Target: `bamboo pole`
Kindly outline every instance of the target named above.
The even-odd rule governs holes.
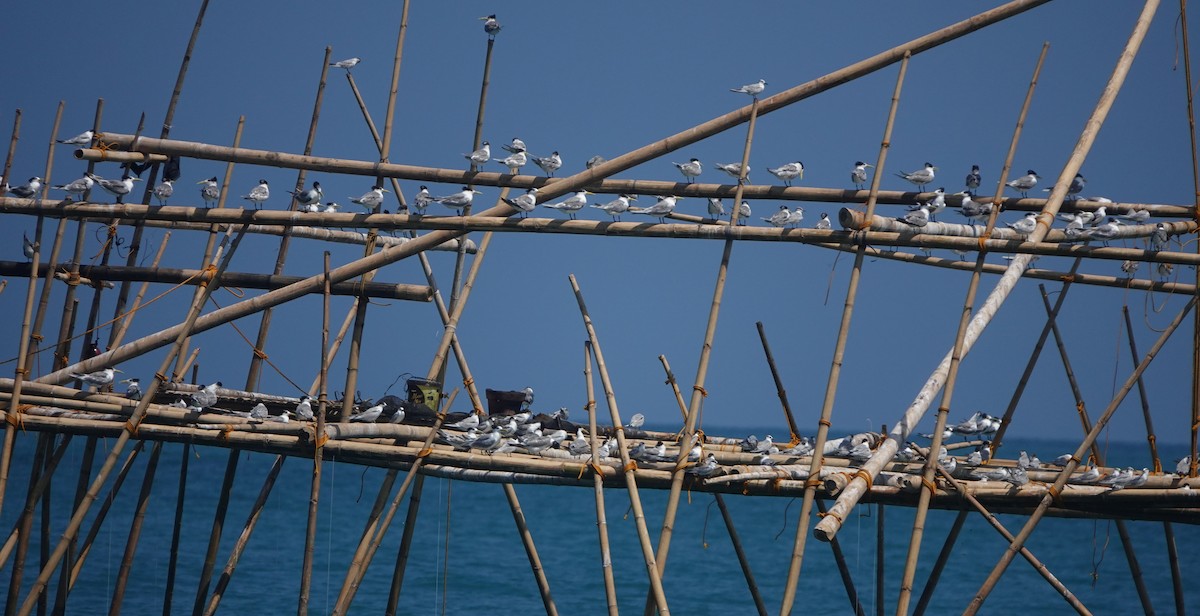
[[[169,558],[163,604],[163,616],[169,616],[171,612],[180,543],[190,457],[190,443],[185,442],[181,451],[180,473],[171,542],[169,552]]]
[[[800,437],[800,430],[797,425],[791,409],[783,383],[780,377],[766,337],[764,326],[760,320],[756,325],[763,348],[765,356],[773,378],[782,407],[785,413],[791,435],[792,441],[798,441]]]
[[[411,552],[411,547],[420,506],[422,492],[425,475],[419,473],[414,480],[412,490],[409,497],[409,504],[406,514],[404,528],[393,573],[392,583],[389,589],[388,603],[385,612],[386,616],[393,616],[399,611],[399,597],[402,589],[407,560]]]
[[[225,519],[233,483],[235,479],[241,453],[239,448],[231,448],[227,455],[227,460],[216,507],[214,511],[212,524],[204,559],[198,581],[196,593],[193,603],[193,614],[203,614],[208,596],[209,587],[225,523]]]
[[[144,448],[144,441],[138,441],[130,451],[122,465],[104,501],[93,520],[85,539],[80,545],[78,557],[72,565],[68,586],[69,590],[75,585],[88,555],[95,540],[111,507],[138,455]]]
[[[558,612],[550,591],[548,581],[533,543],[532,536],[528,528],[524,515],[512,484],[504,483],[503,488],[516,524],[520,536],[525,547],[536,582],[547,614],[551,616],[557,616]]]
[[[323,449],[321,439],[316,439],[313,446],[313,465],[301,579],[297,612],[299,616],[307,616],[317,527],[317,519],[322,471]],[[327,389],[328,363],[325,358],[328,347],[330,302],[331,285],[328,277],[330,266],[330,250],[323,253],[323,271],[325,279],[323,298],[321,340],[319,360],[318,389],[318,407],[315,420],[316,434],[323,434],[325,427],[325,413],[328,403]]]
[[[1059,177],[1038,219],[1038,225],[1028,238],[1028,242],[1034,243],[1042,241],[1058,211],[1070,182],[1081,166],[1119,92],[1157,6],[1159,0],[1147,0],[1145,7],[1112,74]],[[948,354],[925,383],[902,419],[896,423],[892,431],[893,438],[886,440],[862,467],[867,477],[874,477],[882,467],[897,452],[897,441],[905,441],[910,428],[916,425],[927,409],[932,397],[940,388],[949,368],[950,358]],[[1025,255],[1017,255],[969,324],[962,348],[964,357],[991,320],[1029,264],[1030,258]],[[862,496],[867,484],[860,476],[854,480],[839,496],[831,511],[814,529],[819,538],[827,539],[837,532],[840,523]]]
[[[132,322],[133,316],[141,307],[141,302],[149,288],[149,281],[144,281],[140,287],[128,312],[122,314],[118,313],[118,316],[123,316],[118,324],[113,329],[108,348],[113,348],[121,344],[127,331]],[[164,254],[171,235],[170,230],[163,235],[158,249],[150,265],[150,269],[157,269]]]
[[[163,374],[174,360],[181,348],[183,342],[196,322],[201,308],[218,285],[221,273],[225,270],[244,234],[238,233],[214,274],[210,285],[198,291],[175,343],[149,385],[144,391],[144,397],[119,435],[80,507],[76,508],[46,566],[42,570],[22,605],[18,616],[27,616],[40,596],[72,537],[77,533],[87,512],[112,469],[118,456],[145,416],[148,407],[165,378]],[[215,260],[220,257],[222,251],[218,250]],[[227,232],[226,240],[230,239]]]
[[[731,516],[724,501],[723,495],[716,493],[714,497],[721,513],[735,551],[747,582],[747,586],[754,602],[756,610],[760,616],[764,616],[768,613],[749,565],[749,560],[745,553]]]
[[[77,545],[73,540],[68,547],[67,556],[64,560],[59,576],[59,587],[55,597],[55,603],[52,613],[56,616],[60,616],[65,613],[66,603],[70,588],[70,573],[78,556]],[[86,491],[97,444],[97,437],[88,437],[81,458],[80,470],[78,475],[75,495],[72,504],[72,508],[78,507]]]
[[[952,553],[958,537],[969,512],[964,509],[958,512],[925,584],[914,609],[913,616],[924,616],[925,611],[928,607],[941,575]]]
[[[876,569],[875,584],[876,588],[875,599],[875,612],[877,616],[883,616],[885,612],[884,600],[886,576],[885,571],[885,545],[886,541],[885,524],[885,510],[883,504],[877,502],[876,507],[877,522],[876,529]],[[881,432],[886,433],[886,426]]]
[[[1049,492],[1039,500],[1038,504],[1021,530],[1015,537],[967,607],[964,613],[969,615],[977,612],[1006,569],[1016,552],[1022,547],[1054,499],[1053,495],[1062,489],[1070,475],[1078,467],[1081,457],[1092,445],[1128,392],[1188,313],[1195,305],[1197,299],[1193,296],[1173,321],[1163,332],[1154,345],[1114,397],[1112,401],[1073,454],[1072,458],[1060,473]],[[1156,5],[1155,0],[1148,0],[1142,16],[1139,20],[1139,30],[1144,25],[1142,21],[1148,21]]]
[[[121,607],[129,575],[140,536],[146,510],[148,506],[162,443],[160,442],[153,447],[144,475],[142,486],[135,509],[124,553],[115,584],[109,610],[110,616],[118,616],[121,612]]]
[[[811,460],[810,479],[807,483],[799,516],[780,612],[780,616],[787,616],[791,613],[802,566],[808,528],[817,486],[815,479],[823,464],[825,443],[827,439],[842,366],[864,260],[865,242],[859,242],[851,271],[838,334],[833,353],[814,444],[815,449]],[[874,213],[876,197],[890,147],[891,135],[910,56],[906,53],[900,65],[891,101],[879,152],[866,204],[866,220],[870,220]]]
[[[606,603],[609,615],[615,616],[619,614],[613,565],[609,543],[607,519],[603,489],[604,475],[599,472],[592,472],[602,573],[605,587]],[[584,377],[587,399],[586,407],[589,417],[589,440],[591,464],[594,470],[600,468],[599,448],[594,385],[592,374],[592,349],[590,340],[584,340]],[[674,380],[664,356],[660,356],[669,377],[669,382],[674,385]],[[680,402],[681,412],[686,412],[681,397],[675,385],[676,398]]]
[[[40,510],[41,518],[39,528],[39,546],[40,566],[44,566],[49,557],[48,550],[50,528],[52,517],[52,489],[48,489],[43,493]],[[38,616],[45,616],[49,605],[48,597],[45,593],[40,599],[38,605]],[[53,480],[53,471],[47,468],[43,472]],[[64,442],[69,441],[70,437],[64,436]]]
[[[24,377],[29,343],[29,324],[32,314],[32,297],[36,287],[36,280],[31,280],[23,316],[21,336],[18,343],[18,360],[15,378],[18,382]],[[3,445],[0,449],[0,512],[2,510],[8,482],[8,478],[13,448],[15,444],[16,426],[11,422],[6,422]],[[22,113],[18,108],[14,115],[14,122],[7,154],[4,165],[3,177],[10,177],[11,167],[19,137]],[[41,237],[37,237],[32,263],[36,264],[40,258],[41,248]],[[19,398],[16,398],[10,408],[14,410],[18,408]],[[20,349],[24,345],[26,358],[22,359]],[[60,227],[66,222],[60,221]]]
[[[25,506],[5,547],[6,551],[0,558],[0,563],[6,562],[8,554],[12,553],[8,545],[13,545],[15,552],[13,567],[10,573],[10,582],[6,596],[5,613],[11,613],[15,609],[21,588],[24,569],[24,564],[29,542],[29,536],[32,530],[33,515],[38,499],[35,493],[35,486],[42,482],[44,461],[49,454],[49,448],[55,435],[47,433],[38,434],[38,442],[32,461],[27,489]]]
[[[630,461],[617,403],[597,336],[577,281],[572,273],[569,277],[594,353],[597,365],[618,444],[622,467],[639,538],[656,606],[661,616],[669,616],[669,610],[662,584],[660,572],[657,565],[637,487],[637,464]]]
[[[1200,158],[1198,158],[1192,77],[1191,71],[1186,0],[1180,0],[1180,19],[1182,30],[1182,46],[1184,61],[1184,71],[1186,86],[1187,113],[1192,162],[1194,203],[1193,217],[1200,218]],[[1200,312],[1194,317],[1193,332],[1192,382],[1190,390],[1191,398],[1190,437],[1190,453],[1189,476],[1196,477],[1198,470],[1197,448],[1200,435]],[[1182,593],[1176,591],[1176,604],[1177,612],[1182,613],[1183,609]],[[1200,289],[1200,271],[1196,271],[1195,285]],[[1200,243],[1196,252],[1200,255]],[[1173,543],[1168,546],[1169,550],[1173,549]]]
[[[861,601],[859,597],[839,542],[835,541],[830,541],[833,556],[853,610],[857,616],[865,616],[865,612]],[[825,507],[824,502],[818,499],[815,503],[819,513],[825,513]]]

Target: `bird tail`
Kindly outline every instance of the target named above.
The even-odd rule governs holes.
[[[729,90],[731,92],[745,92],[745,89],[743,88],[734,88]]]
[[[909,174],[906,172],[898,172],[894,174],[896,175],[896,176],[901,178],[906,179]]]

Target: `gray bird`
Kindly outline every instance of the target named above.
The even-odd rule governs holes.
[[[344,69],[348,71],[362,61],[360,57],[353,57],[328,64],[331,66]]]
[[[636,429],[640,429],[644,424],[645,418],[643,414],[637,413],[632,416],[630,420],[626,426],[632,428]]]
[[[721,198],[713,198],[708,198],[707,210],[711,219],[718,219],[726,214]]]
[[[42,185],[42,178],[34,176],[30,178],[26,184],[19,186],[9,188],[8,192],[14,196],[19,198],[26,199],[34,198],[41,189]]]
[[[714,475],[719,472],[720,466],[714,454],[709,453],[707,457],[699,464],[686,470],[685,472],[700,477],[708,477]]]
[[[202,199],[206,207],[210,207],[219,201],[220,197],[220,190],[217,177],[213,177],[196,183],[201,185],[200,191]]]
[[[491,159],[490,146],[489,141],[483,141],[480,148],[468,154],[463,154],[464,157],[471,161],[472,165],[472,168],[486,163]]]
[[[550,177],[554,177],[554,172],[562,167],[562,160],[558,152],[554,151],[550,157],[540,157],[534,156],[530,159]]]
[[[265,419],[269,414],[267,407],[262,403],[260,402],[254,406],[250,412],[249,417],[252,419]]]
[[[821,230],[831,230],[831,223],[829,217],[827,213],[822,213],[819,221],[816,223],[815,228]]]
[[[314,415],[311,405],[311,400],[308,395],[303,395],[293,412],[297,418],[303,421],[310,421],[314,419]]]
[[[1028,191],[1035,187],[1040,177],[1037,173],[1030,169],[1026,175],[1013,179],[1006,183],[1007,186],[1021,193],[1022,197],[1027,197]]]
[[[163,180],[154,188],[153,193],[159,204],[161,206],[165,205],[167,201],[173,195],[174,189],[172,180]]]
[[[502,159],[492,159],[496,162],[500,163],[509,169],[513,173],[518,172],[528,161],[528,156],[526,152],[516,152]]]
[[[789,224],[791,214],[786,205],[781,205],[779,210],[774,213],[769,217],[764,217],[761,219],[776,227],[783,227]]]
[[[470,430],[479,427],[479,416],[472,412],[459,421],[445,426],[447,428],[463,431]]]
[[[1028,212],[1025,217],[1015,222],[1009,223],[1006,225],[1022,235],[1029,235],[1036,229],[1037,223],[1037,212]]]
[[[464,186],[461,192],[451,195],[433,199],[437,202],[454,209],[461,209],[470,206],[473,200],[475,194],[481,194],[480,192],[472,189],[470,187]]]
[[[874,165],[860,161],[856,161],[851,171],[850,176],[857,190],[863,190],[867,181],[867,175],[866,168]]]
[[[536,208],[537,202],[536,203],[538,188],[530,188],[523,194],[514,199],[504,198],[504,202],[515,208],[525,217]]]
[[[600,209],[608,214],[618,221],[620,220],[620,215],[629,210],[629,202],[637,199],[637,195],[623,194],[615,199],[604,204],[593,204],[591,207]]]
[[[657,196],[658,201],[653,205],[647,208],[629,209],[632,213],[657,217],[661,223],[665,223],[665,219],[675,208],[677,201],[683,198],[674,196]]]
[[[138,378],[129,378],[120,382],[127,384],[126,393],[125,392],[126,398],[137,401],[142,400],[142,391],[140,386],[140,382]]]
[[[502,27],[498,21],[495,14],[492,14],[485,17],[481,17],[478,19],[485,21],[483,28],[489,39],[493,39],[501,31]]]
[[[377,421],[382,414],[385,406],[381,403],[370,407],[358,414],[351,416],[350,421],[353,422],[364,422],[368,423]]]
[[[27,237],[29,236],[23,234],[23,254],[27,259],[32,260],[38,245]]]
[[[242,199],[251,201],[254,205],[256,209],[260,208],[262,203],[269,199],[270,194],[269,187],[267,180],[261,179],[257,185],[250,190],[249,194],[243,196]]]
[[[218,398],[216,390],[224,385],[218,381],[202,387],[191,395],[191,406],[201,409],[208,408],[217,402]]]
[[[757,82],[741,86],[737,88],[730,89],[731,92],[739,93],[743,93],[751,96],[757,99],[757,95],[763,92],[767,83],[764,79],[759,79]]]
[[[142,181],[141,178],[125,175],[119,180],[110,180],[102,178],[94,174],[90,174],[91,179],[103,189],[116,197],[119,201],[131,192],[133,187],[134,182]]]
[[[586,168],[589,169],[604,163],[607,162],[607,159],[599,155],[595,155],[587,160],[585,164]]]
[[[418,192],[414,196],[412,204],[418,215],[423,215],[426,209],[434,200],[430,194],[427,186],[421,185]]]
[[[718,163],[714,163],[714,165],[717,169],[726,173],[735,179],[741,180],[743,177],[742,170],[742,164],[739,162],[726,164]],[[750,170],[748,166],[745,170],[745,177],[748,178]]]
[[[527,151],[526,145],[521,139],[514,137],[511,142],[511,144],[500,146],[505,150],[511,153],[522,152]]]
[[[368,191],[358,198],[350,198],[351,202],[362,206],[369,211],[375,212],[383,203],[383,192],[391,192],[377,184]]]
[[[95,183],[90,175],[84,175],[84,176],[67,184],[53,187],[56,190],[63,190],[69,194],[81,199],[83,195],[89,191]]]
[[[926,162],[923,169],[912,172],[900,172],[895,175],[915,185],[923,190],[924,186],[932,182],[935,178],[935,172],[937,168],[930,163]]]
[[[91,130],[86,131],[66,140],[56,140],[57,143],[69,145],[81,145],[85,146],[90,145],[95,133]]]
[[[929,222],[929,209],[927,205],[922,205],[918,208],[908,212],[895,220],[915,227],[925,227]]]
[[[593,194],[588,191],[582,189],[566,199],[556,203],[542,203],[544,207],[554,209],[566,213],[571,220],[576,220],[576,213],[586,206],[587,202],[587,195]]]
[[[287,191],[294,196],[295,200],[299,205],[304,206],[312,204],[319,204],[323,197],[323,190],[319,182],[314,181],[308,190],[304,190],[302,185],[298,191]]]
[[[703,168],[701,161],[695,157],[684,163],[672,162],[686,179],[689,184],[693,183],[693,179],[702,174]]]
[[[968,191],[975,191],[979,188],[981,181],[980,167],[977,165],[972,165],[970,173],[966,175],[965,184]]]
[[[112,368],[106,368],[101,370],[85,374],[71,373],[71,377],[81,381],[86,385],[92,385],[99,387],[108,385],[113,382],[116,372],[122,372],[118,369]]]
[[[775,176],[785,183],[786,186],[791,186],[791,181],[795,179],[803,179],[804,169],[804,164],[800,161],[788,163],[776,168],[767,168],[768,172]]]

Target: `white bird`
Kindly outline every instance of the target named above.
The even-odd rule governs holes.
[[[1026,175],[1013,179],[1006,183],[1007,186],[1021,193],[1022,197],[1026,197],[1029,190],[1035,187],[1040,177],[1031,168]]]
[[[421,185],[418,192],[413,196],[412,206],[418,215],[423,215],[429,204],[434,201],[425,185]]]
[[[255,205],[256,209],[260,207],[262,203],[266,201],[270,195],[269,186],[267,180],[261,179],[257,185],[246,195],[242,197],[245,200],[249,200]]]
[[[368,191],[358,198],[350,198],[351,202],[362,206],[366,209],[373,212],[377,210],[383,203],[383,192],[391,192],[379,185],[375,185]]]
[[[1105,206],[1101,204],[1095,211],[1091,213],[1092,215],[1088,222],[1094,227],[1104,223],[1107,216],[1107,211]]]
[[[120,382],[127,384],[125,395],[127,399],[138,401],[142,399],[143,394],[140,385],[140,380],[137,378],[129,378]]]
[[[322,213],[337,213],[341,205],[335,202],[327,202],[322,210]]]
[[[1056,466],[1065,467],[1070,461],[1073,455],[1068,453],[1069,454],[1063,454],[1057,457],[1050,463]]]
[[[734,178],[740,180],[742,179],[742,167],[741,163],[732,163],[728,164],[714,163],[714,165],[717,169],[722,171]],[[748,165],[745,171],[745,175],[748,179],[750,169]]]
[[[448,428],[462,431],[466,431],[478,427],[479,423],[479,416],[473,412],[467,414],[467,416],[457,422],[444,426]]]
[[[1069,479],[1070,483],[1083,484],[1091,484],[1095,483],[1099,480],[1101,475],[1099,469],[1093,466],[1087,469],[1083,472],[1073,476]]]
[[[1145,484],[1149,477],[1150,473],[1148,469],[1144,467],[1141,473],[1132,477],[1128,484],[1125,486],[1130,488],[1139,487]]]
[[[218,186],[218,178],[215,176],[211,178],[197,182],[201,186],[200,191],[202,199],[206,207],[210,207],[214,203],[218,202],[220,195],[220,190]]]
[[[304,190],[302,185],[298,191],[287,191],[294,196],[296,202],[301,205],[319,204],[323,197],[323,190],[319,182],[314,181],[309,190]]]
[[[1144,223],[1150,218],[1150,212],[1143,208],[1134,207],[1136,208],[1131,208],[1124,214],[1120,215],[1120,217],[1137,223]]]
[[[267,407],[261,401],[251,409],[249,416],[252,419],[265,419],[269,414]]]
[[[120,372],[120,369],[110,368],[106,368],[101,370],[85,374],[71,373],[72,378],[80,380],[86,385],[93,385],[97,387],[102,387],[112,383],[115,376],[114,372]]]
[[[153,189],[153,194],[158,201],[160,206],[165,205],[167,200],[173,195],[174,189],[172,180],[163,180]]]
[[[1077,173],[1071,182],[1068,188],[1067,193],[1068,198],[1074,198],[1085,188],[1087,180],[1082,174]]]
[[[491,159],[490,145],[488,141],[483,141],[480,148],[468,154],[463,154],[463,156],[472,162],[472,167],[485,164]]]
[[[478,19],[485,21],[483,28],[489,39],[493,39],[500,31],[502,27],[498,21],[495,14],[492,14],[485,17],[481,17]]]
[[[223,385],[219,380],[206,386],[203,386],[191,395],[192,406],[202,410],[216,403],[218,399],[216,390]]]
[[[691,468],[687,469],[686,473],[693,474],[700,477],[707,477],[715,474],[720,471],[720,466],[714,454],[709,453],[703,462]]]
[[[587,195],[593,194],[588,191],[582,189],[566,199],[556,203],[542,203],[543,206],[566,213],[570,219],[574,220],[577,212],[587,205]]]
[[[42,186],[42,178],[34,176],[30,178],[25,185],[8,188],[8,192],[16,197],[25,199],[34,198],[40,190]]]
[[[730,89],[731,92],[742,93],[749,95],[756,98],[758,94],[763,92],[766,84],[765,80],[761,79],[754,83],[744,85],[737,88]]]
[[[502,164],[507,167],[511,171],[517,171],[528,162],[528,156],[526,152],[516,152],[502,159],[493,159],[494,161]]]
[[[27,259],[32,260],[38,245],[27,237],[29,236],[23,234],[23,254]]]
[[[641,428],[644,424],[645,418],[643,414],[639,413],[633,415],[627,425],[627,427],[637,429]]]
[[[629,202],[637,199],[637,195],[625,194],[621,194],[616,199],[604,204],[594,204],[590,207],[598,208],[612,216],[615,220],[620,221],[620,215],[629,210]]]
[[[505,150],[511,153],[522,152],[527,151],[526,145],[521,139],[514,137],[511,142],[511,144],[500,146]]]
[[[633,213],[657,217],[661,223],[665,223],[665,217],[671,213],[675,208],[677,201],[683,197],[669,196],[657,196],[658,201],[653,205],[647,208],[629,209]]]
[[[522,406],[523,409],[530,409],[535,399],[534,389],[531,387],[527,387],[522,390],[525,396]],[[522,424],[530,420],[531,412],[521,412],[517,416]]]
[[[451,195],[433,199],[437,202],[451,208],[460,209],[470,206],[473,200],[475,194],[483,194],[478,191],[474,190],[467,186],[464,186],[461,192]]]
[[[804,209],[800,206],[796,206],[790,215],[787,224],[797,228],[804,218]]]
[[[786,205],[782,205],[779,210],[774,213],[769,217],[764,217],[761,219],[776,227],[783,227],[789,224],[791,218],[791,214]]]
[[[796,161],[788,163],[776,168],[767,168],[768,172],[775,176],[785,183],[785,185],[790,186],[793,179],[803,179],[804,169],[804,164],[800,161]]]
[[[722,202],[720,198],[713,198],[709,197],[707,209],[710,218],[717,219],[724,216],[726,213]]]
[[[471,448],[487,450],[495,448],[501,439],[501,435],[499,429],[493,429],[492,431],[479,437],[468,446]]]
[[[394,424],[398,424],[402,423],[404,418],[406,414],[404,408],[397,407],[392,414],[388,419],[390,423]]]
[[[866,167],[873,167],[874,165],[860,161],[856,161],[850,175],[852,181],[855,185],[856,189],[860,190],[864,189],[867,181],[867,176]]]
[[[57,143],[71,145],[90,145],[95,133],[91,130],[86,131],[66,140],[57,140]]]
[[[342,60],[328,64],[331,66],[348,70],[352,68],[358,64],[362,59],[358,57],[353,57],[346,59]]]
[[[922,205],[918,208],[908,212],[902,216],[895,219],[898,221],[916,227],[925,227],[929,221],[929,207],[926,205]]]
[[[120,199],[129,194],[132,190],[134,182],[138,181],[142,181],[141,178],[133,177],[126,175],[119,180],[110,180],[91,174],[90,176],[93,181],[106,191]]]
[[[959,213],[970,219],[979,220],[985,219],[990,216],[992,207],[990,203],[982,203],[973,201],[970,193],[965,191],[956,194],[962,197]]]
[[[603,163],[607,162],[607,159],[600,155],[595,155],[586,161],[585,166],[588,170]]]
[[[926,162],[923,169],[912,172],[900,172],[895,175],[923,189],[924,186],[930,183],[934,180],[936,167],[930,163]]]
[[[1151,250],[1156,251],[1162,251],[1169,241],[1170,237],[1165,223],[1160,222],[1157,223],[1155,231],[1151,237]]]
[[[537,202],[536,203],[538,188],[530,188],[523,194],[514,199],[505,198],[504,202],[517,209],[525,216],[536,208]]]
[[[1175,473],[1181,476],[1189,475],[1191,464],[1191,456],[1185,456],[1177,462],[1175,469]]]
[[[299,419],[303,421],[310,421],[314,419],[314,415],[311,405],[311,400],[307,395],[303,395],[293,412],[297,417]]]
[[[970,173],[966,176],[965,185],[968,191],[974,191],[978,189],[982,181],[980,171],[980,167],[977,165],[972,165]]]
[[[1017,221],[1007,225],[1015,231],[1023,235],[1029,235],[1036,229],[1037,223],[1037,212],[1028,212],[1025,217]]]
[[[300,211],[307,213],[319,213],[321,210],[321,205],[318,203],[313,203],[309,204],[300,206]]]
[[[1096,227],[1091,230],[1090,236],[1094,238],[1106,241],[1116,238],[1120,232],[1120,226],[1116,218],[1109,218],[1107,222]]]
[[[929,209],[931,220],[936,221],[936,215],[946,208],[945,196],[945,189],[940,187],[934,191],[934,198],[927,203]]]
[[[549,176],[553,177],[555,171],[562,167],[562,160],[558,151],[554,151],[550,157],[540,157],[534,156],[530,159]]]
[[[827,213],[822,213],[820,220],[816,223],[815,228],[821,230],[831,230],[831,224]]]
[[[745,224],[746,220],[748,220],[752,213],[749,205],[747,201],[742,201],[738,207],[738,216],[739,224]]]
[[[1126,274],[1132,277],[1140,266],[1140,262],[1132,260],[1124,260],[1121,265],[1121,270]]]
[[[370,407],[358,414],[351,416],[350,421],[353,422],[375,422],[381,415],[384,408],[384,404],[380,403]]]
[[[691,158],[687,163],[681,163],[673,162],[672,164],[678,168],[681,173],[687,180],[689,184],[693,182],[693,178],[697,177],[702,174],[703,168],[701,161],[695,158]]]
[[[56,190],[62,190],[79,198],[92,188],[94,184],[94,180],[89,175],[86,175],[67,184],[53,187]]]

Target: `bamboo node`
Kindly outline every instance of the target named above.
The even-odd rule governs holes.
[[[427,447],[420,450],[417,454],[416,458],[423,458],[428,456],[433,452],[433,448]]]
[[[68,272],[68,276],[65,282],[70,286],[77,286],[80,284],[81,278],[77,271]]]
[[[771,485],[772,490],[776,492],[780,492],[782,488],[782,483],[785,479],[782,477],[777,477],[772,480]]]
[[[469,377],[463,379],[463,383],[464,387],[471,387],[475,382],[473,378]]]
[[[258,358],[264,360],[268,358],[267,354],[261,350],[257,348],[253,349],[253,354]]]
[[[860,468],[850,477],[855,478],[862,479],[867,486],[871,486],[873,483],[873,478],[870,473],[865,470]]]
[[[28,376],[29,372],[29,368],[18,368],[14,371],[17,377],[23,378]]]
[[[818,422],[819,425],[823,425],[827,428],[831,428],[832,424],[830,420],[829,419],[821,418]]]
[[[936,494],[937,490],[937,486],[933,482],[926,478],[927,477],[922,476],[921,479],[922,486],[929,491],[931,495]]]
[[[708,393],[705,388],[699,385],[694,385],[692,390],[698,391],[702,397],[708,397]]]
[[[585,409],[587,412],[591,412],[595,407],[596,403],[594,399],[589,399],[585,405]]]

